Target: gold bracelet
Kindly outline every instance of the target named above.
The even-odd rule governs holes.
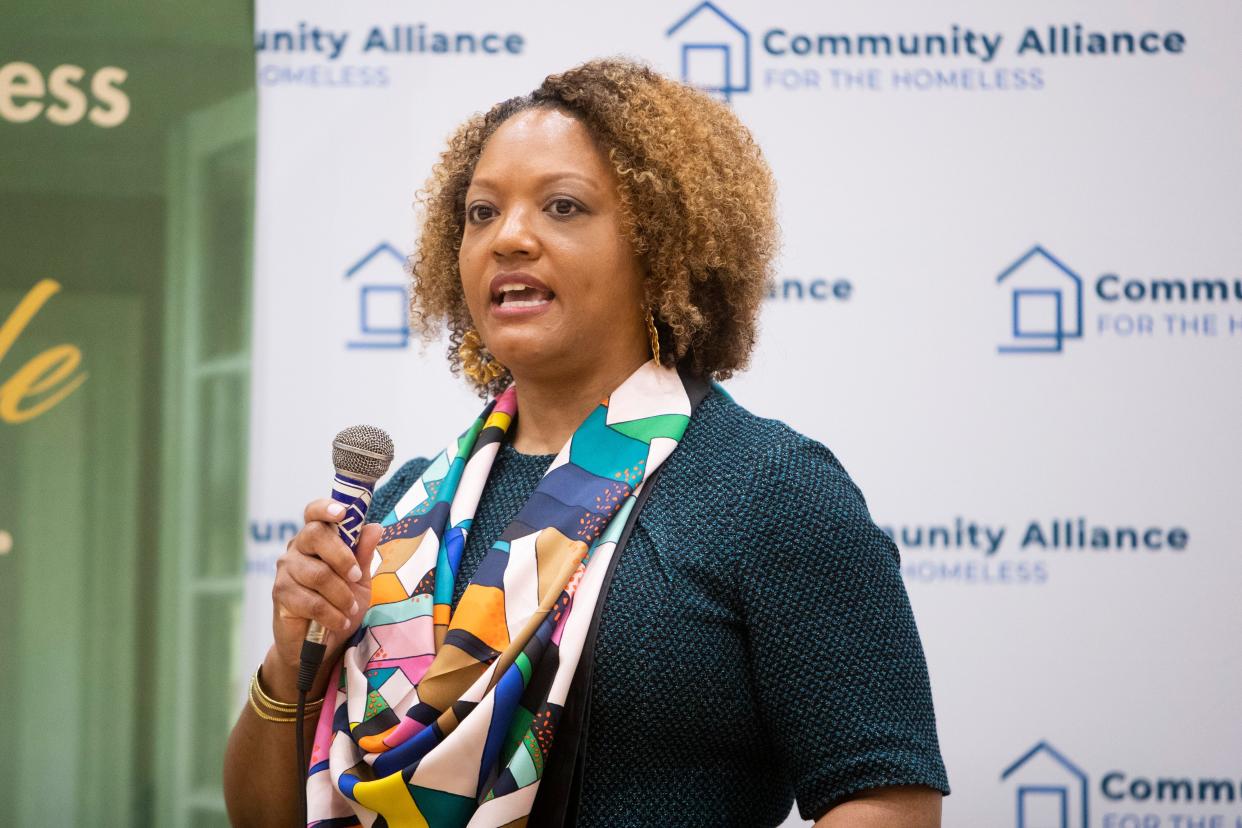
[[[272,698],[263,690],[260,679],[261,666],[252,677],[252,685],[262,703],[267,707],[276,712],[289,712],[296,711],[297,704],[278,701]],[[308,712],[319,710],[325,699],[321,698],[306,702],[304,709]]]
[[[248,700],[249,705],[254,712],[262,719],[270,722],[283,723],[292,723],[296,722],[297,716],[280,717],[271,715],[260,708],[254,690],[256,682],[252,679]]]
[[[252,694],[249,698],[249,704],[251,708],[260,718],[270,722],[281,723],[294,723],[298,720],[296,716],[286,717],[275,717],[268,714],[261,710],[255,702],[255,698]]]
[[[251,691],[248,695],[249,704],[262,719],[273,722],[286,723],[296,722],[296,704],[292,710],[274,709],[270,712],[263,710],[261,701],[254,692],[257,688],[257,683],[252,680]],[[313,713],[318,711],[322,704],[322,700],[312,708],[308,708],[305,713]],[[295,714],[293,715],[272,715],[272,713],[281,714]]]
[[[249,705],[261,719],[276,723],[295,723],[297,719],[296,713],[297,705],[280,702],[270,698],[262,689],[259,679],[259,672],[257,669],[250,683],[248,698]],[[319,711],[324,701],[322,698],[305,705],[305,713],[313,713]],[[262,706],[267,706],[271,712],[264,710]]]

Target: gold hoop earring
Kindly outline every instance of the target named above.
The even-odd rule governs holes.
[[[463,333],[458,350],[463,372],[479,386],[486,386],[503,376],[507,369],[496,360],[486,349],[477,331],[472,328]]]
[[[658,332],[654,322],[652,311],[648,308],[645,315],[645,320],[650,342],[651,353],[653,362],[660,364],[660,345]]]

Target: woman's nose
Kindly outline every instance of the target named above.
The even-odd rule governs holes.
[[[539,247],[538,235],[533,225],[535,218],[530,209],[522,206],[514,206],[502,213],[493,242],[493,254],[500,258],[515,256],[531,257],[537,254]]]

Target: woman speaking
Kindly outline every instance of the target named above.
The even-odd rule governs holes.
[[[455,442],[432,459],[411,459],[377,492],[355,555],[337,538],[333,500],[314,501],[278,566],[273,592],[274,638],[228,746],[225,784],[230,816],[237,825],[290,825],[300,818],[291,718],[300,646],[311,618],[330,630],[328,657],[312,691],[307,820],[315,826],[768,826],[780,824],[793,804],[819,826],[936,826],[946,783],[921,645],[899,572],[896,548],[870,519],[862,496],[829,449],[780,423],[751,415],[715,383],[746,365],[777,248],[773,180],[759,149],[729,107],[628,60],[598,60],[549,78],[532,94],[503,102],[459,127],[430,176],[413,275],[413,320],[429,337],[450,330],[450,361],[490,402]]]

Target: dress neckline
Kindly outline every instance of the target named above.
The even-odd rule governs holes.
[[[507,459],[512,459],[518,462],[534,464],[539,463],[546,465],[550,465],[557,455],[555,454],[528,454],[518,451],[511,443],[506,441],[502,445],[501,451],[503,456]]]

